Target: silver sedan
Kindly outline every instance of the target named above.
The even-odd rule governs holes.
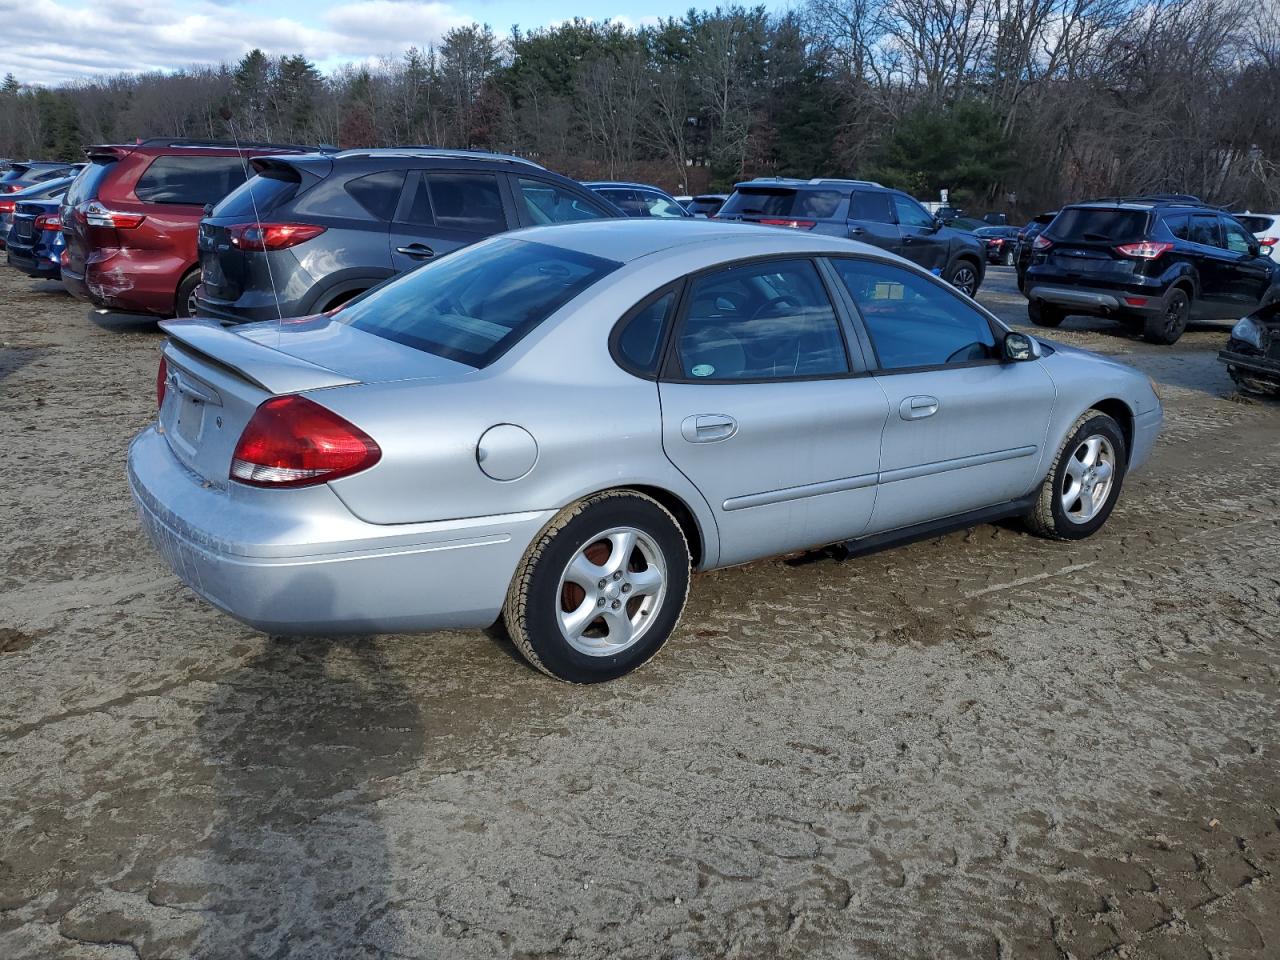
[[[973,301],[904,260],[856,242],[751,226],[635,220],[559,225],[510,233],[469,247],[376,289],[332,315],[226,329],[208,321],[169,321],[158,379],[159,419],[130,445],[129,478],[144,526],[177,575],[207,600],[254,627],[276,633],[378,632],[488,626],[501,616],[520,651],[538,668],[565,681],[592,682],[618,677],[650,659],[673,631],[685,604],[691,573],[836,542],[857,552],[994,518],[1021,516],[1036,533],[1065,540],[1087,537],[1106,523],[1127,474],[1147,460],[1163,416],[1149,379],[1123,364],[1010,331]]]

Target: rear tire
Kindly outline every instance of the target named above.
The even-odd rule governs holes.
[[[1182,288],[1175,288],[1169,295],[1163,311],[1157,315],[1147,317],[1144,322],[1143,337],[1147,342],[1163,345],[1171,345],[1179,339],[1185,330],[1190,317],[1190,298]]]
[[[1028,317],[1031,323],[1037,326],[1053,328],[1060,326],[1066,316],[1065,311],[1058,307],[1040,300],[1033,300],[1028,302]]]
[[[175,297],[175,310],[174,317],[179,318],[188,318],[196,316],[195,290],[201,281],[201,271],[196,269],[184,276],[177,289]]]
[[[1030,531],[1046,538],[1065,540],[1083,539],[1095,533],[1108,519],[1118,498],[1124,477],[1128,454],[1122,430],[1113,417],[1091,408],[1074,422],[1056,455],[1051,469],[1042,485],[1035,509],[1023,520]]]
[[[643,665],[659,651],[677,625],[686,600],[690,577],[690,553],[683,531],[673,516],[656,501],[635,491],[615,490],[592,495],[562,510],[531,544],[514,575],[503,611],[505,625],[518,650],[536,668],[562,681],[591,684],[617,678]]]
[[[1014,254],[1012,250],[1007,250],[1002,254],[1001,264],[1005,266],[1013,266],[1015,262]]]

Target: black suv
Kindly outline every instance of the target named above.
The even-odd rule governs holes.
[[[907,194],[867,181],[831,179],[796,180],[792,179],[758,179],[738,184],[716,218],[808,230],[862,241],[892,251],[946,279],[969,296],[975,296],[985,273],[986,253],[984,243],[972,234],[948,228]]]
[[[309,315],[334,308],[388,278],[494,234],[524,226],[625,216],[616,206],[585,187],[527,160],[491,153],[410,147],[345,151],[331,155],[261,156],[250,161],[258,174],[228,196],[201,221],[198,242],[202,280],[195,293],[196,315],[237,322]]]
[[[1231,215],[1184,195],[1113,198],[1066,206],[1034,241],[1032,259],[1023,281],[1031,322],[1056,328],[1069,313],[1113,318],[1141,331],[1148,342],[1172,345],[1183,333],[1189,320],[1235,320],[1280,297],[1280,265],[1266,256],[1255,237]]]

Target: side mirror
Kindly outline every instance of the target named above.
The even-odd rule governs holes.
[[[933,228],[934,232],[941,230],[945,225],[944,221],[940,218],[935,216],[933,219]]]
[[[1003,355],[1005,360],[1011,362],[1019,362],[1039,359],[1043,354],[1037,341],[1028,335],[1016,332],[1008,332],[1003,341]]]
[[[209,217],[214,209],[214,204],[211,202],[209,202],[204,205],[202,213],[203,217]]]

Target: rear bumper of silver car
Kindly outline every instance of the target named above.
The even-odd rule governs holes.
[[[364,633],[484,627],[497,619],[517,565],[531,541],[554,514],[554,510],[424,523],[388,525],[371,524],[357,519],[326,486],[300,491],[266,491],[266,497],[204,483],[174,458],[164,437],[152,426],[132,441],[128,461],[129,482],[142,524],[165,561],[188,587],[216,606],[256,629],[279,634]]]

